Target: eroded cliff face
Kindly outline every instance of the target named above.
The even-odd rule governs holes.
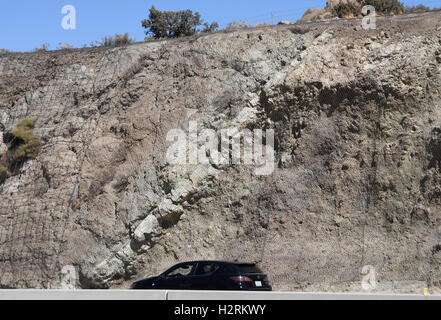
[[[0,55],[0,138],[22,118],[37,118],[34,133],[40,136],[42,147],[37,157],[24,163],[0,185],[0,288],[59,288],[71,265],[77,270],[76,288],[126,287],[130,281],[158,273],[177,262],[195,259],[234,259],[259,262],[276,290],[361,290],[361,269],[368,264],[376,268],[377,290],[408,292],[422,287],[440,288],[441,274],[441,14],[432,13],[417,17],[399,17],[377,21],[377,30],[364,31],[359,20],[252,29],[166,41],[137,44],[119,48],[100,48],[56,52]],[[275,130],[275,171],[269,176],[256,176],[253,166],[169,165],[166,160],[168,131],[175,129],[187,130],[190,121],[196,121],[199,129],[245,128]],[[1,141],[0,152],[8,147]]]

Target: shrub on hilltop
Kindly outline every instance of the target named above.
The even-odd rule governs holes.
[[[217,22],[214,22],[210,24],[204,23],[199,12],[192,13],[194,12],[192,10],[170,11],[159,11],[153,5],[149,12],[149,18],[141,21],[142,27],[146,29],[146,35],[154,37],[155,39],[166,38],[176,38],[184,36],[190,36],[200,32],[211,32],[216,30],[219,26]]]

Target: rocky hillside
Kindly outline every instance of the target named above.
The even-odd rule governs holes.
[[[131,281],[157,273],[180,261],[198,259],[246,260],[260,263],[276,290],[361,291],[362,267],[375,266],[378,291],[412,292],[427,287],[434,291],[441,289],[441,13],[430,13],[419,16],[402,16],[377,20],[377,30],[362,30],[360,20],[313,23],[238,30],[180,39],[136,44],[125,47],[0,55],[0,153],[10,149],[6,138],[21,119],[36,118],[34,132],[40,139],[39,155],[14,167],[0,185],[0,288],[60,288],[73,267],[70,281],[78,288],[125,288]],[[241,128],[275,130],[275,171],[269,176],[257,176],[253,167],[244,165],[171,165],[165,160],[169,145],[167,134],[174,129],[187,130],[190,121],[197,121],[198,129]]]

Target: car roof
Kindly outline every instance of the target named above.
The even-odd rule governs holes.
[[[209,263],[226,264],[245,265],[255,265],[255,263],[247,262],[230,261],[212,260],[198,260],[194,261],[189,261],[180,263],[178,264],[182,264],[193,263],[191,264],[200,263]]]

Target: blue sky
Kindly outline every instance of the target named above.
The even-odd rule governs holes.
[[[271,12],[274,11],[275,21],[299,19],[309,7],[324,7],[327,0],[311,0],[307,1],[285,0],[222,0],[218,1],[196,0],[163,0],[159,1],[141,0],[26,0],[3,0],[0,6],[0,47],[15,51],[29,51],[41,46],[42,43],[50,43],[50,49],[55,49],[59,43],[67,43],[79,48],[96,40],[101,40],[104,36],[127,32],[138,41],[144,40],[144,33],[140,21],[148,16],[148,9],[153,5],[162,10],[176,10],[189,9],[200,12],[206,22],[218,21],[222,28],[231,21],[243,19],[250,23],[271,22]],[[64,5],[73,5],[76,9],[76,30],[64,30],[61,26],[63,15],[61,11]],[[403,0],[404,5],[414,5],[422,3],[430,7],[441,7],[441,0]]]

